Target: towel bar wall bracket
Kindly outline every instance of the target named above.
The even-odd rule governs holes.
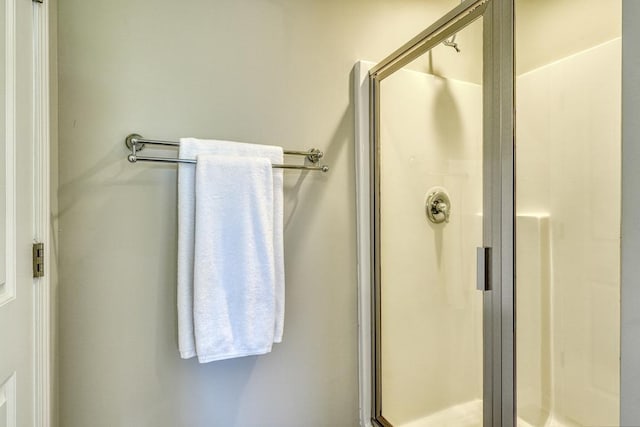
[[[186,163],[193,164],[197,162],[192,159],[188,159],[140,156],[137,153],[143,150],[146,144],[161,145],[166,146],[179,147],[180,143],[176,141],[157,140],[147,139],[138,134],[132,133],[126,137],[125,142],[126,147],[132,152],[127,157],[128,161],[132,163],[139,161],[146,161],[166,163]],[[306,151],[284,150],[284,155],[300,155],[305,156],[307,160],[314,165],[305,165],[273,164],[273,168],[294,169],[328,172],[329,168],[327,165],[318,165],[319,160],[323,157],[324,153],[315,148]]]

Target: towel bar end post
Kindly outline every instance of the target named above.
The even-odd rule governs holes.
[[[132,151],[132,153],[135,151],[142,151],[142,150],[145,146],[146,145],[138,140],[143,139],[142,135],[137,134],[133,133],[127,136],[125,140],[125,144],[128,149]]]

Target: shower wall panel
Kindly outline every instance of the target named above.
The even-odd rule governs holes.
[[[531,298],[526,287],[529,278],[522,274],[518,276],[518,377],[519,413],[536,426],[542,413],[548,414],[562,425],[618,425],[619,383],[620,216],[621,40],[616,39],[524,74],[517,78],[517,209],[520,216],[549,216],[550,236],[550,294],[548,299]],[[523,225],[518,222],[518,273],[530,269],[531,258],[525,255],[532,243]],[[547,348],[552,352],[549,366],[523,363],[533,354],[544,355]],[[550,334],[544,334],[545,321],[549,323]],[[526,316],[536,312],[540,318]],[[538,412],[531,409],[538,404]]]

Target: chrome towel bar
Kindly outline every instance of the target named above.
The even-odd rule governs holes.
[[[129,134],[125,140],[125,145],[131,152],[127,157],[128,161],[132,163],[139,161],[143,161],[167,163],[182,163],[195,164],[197,160],[191,159],[169,158],[161,157],[139,156],[137,153],[143,150],[146,144],[169,146],[175,147],[179,147],[180,143],[177,141],[155,140],[145,138],[138,134]],[[279,164],[272,164],[273,168],[306,170],[328,172],[329,168],[327,165],[318,165],[319,160],[323,157],[323,152],[314,148],[307,151],[284,150],[284,155],[299,155],[304,156],[314,165],[301,165]]]

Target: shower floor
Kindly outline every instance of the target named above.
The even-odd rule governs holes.
[[[398,426],[399,427],[482,427],[482,401],[478,399],[449,407],[423,418],[412,421]],[[552,416],[542,427],[572,427],[577,424],[563,422],[558,420]],[[517,427],[533,427],[535,426],[519,418],[517,419]]]

